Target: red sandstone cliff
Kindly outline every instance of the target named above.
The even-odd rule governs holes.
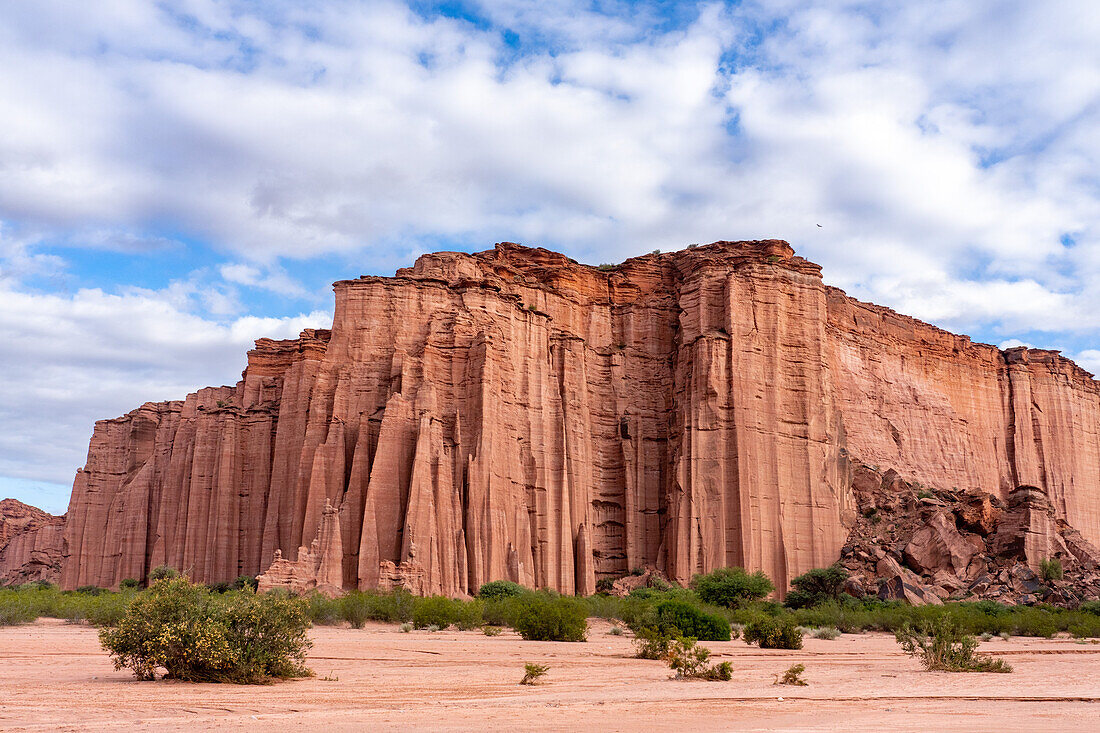
[[[41,510],[13,499],[5,499],[0,502],[0,586],[43,580],[55,582],[59,579],[64,547],[64,533],[65,517],[55,517]]]
[[[607,271],[578,264],[559,254],[505,243],[488,252],[429,254],[394,275],[337,282],[333,330],[308,330],[296,341],[259,340],[236,387],[205,388],[181,402],[149,403],[119,419],[97,422],[86,466],[76,477],[67,526],[62,586],[112,585],[166,563],[209,583],[264,571],[282,551],[271,582],[290,585],[294,566],[338,567],[344,588],[404,584],[423,592],[459,594],[497,577],[568,592],[591,593],[597,580],[652,565],[678,581],[725,564],[764,570],[778,582],[836,559],[857,519],[851,476],[854,459],[937,487],[985,490],[1005,498],[1020,483],[1046,490],[1056,515],[1093,542],[1100,541],[1100,386],[1056,352],[995,349],[848,297],[822,283],[819,267],[800,258],[783,241],[717,243],[672,253],[635,258]]]

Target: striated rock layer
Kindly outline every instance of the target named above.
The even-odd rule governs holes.
[[[41,580],[56,582],[59,578],[64,550],[64,535],[65,517],[57,517],[13,499],[5,499],[0,502],[0,585],[14,585]]]
[[[479,254],[435,253],[390,276],[336,282],[333,330],[307,330],[295,341],[259,340],[236,387],[205,388],[181,401],[147,404],[123,417],[96,423],[86,467],[77,473],[66,530],[62,586],[112,585],[166,563],[210,583],[263,572],[281,552],[274,577],[282,584],[332,582],[294,575],[338,566],[343,588],[405,585],[424,593],[463,594],[498,578],[570,593],[593,593],[597,581],[649,566],[678,581],[726,564],[765,570],[777,583],[836,560],[858,516],[852,490],[852,458],[934,486],[988,491],[1004,499],[1020,483],[1042,488],[1057,518],[1077,528],[1086,541],[1100,542],[1100,389],[1090,376],[1052,351],[998,350],[848,297],[823,284],[819,267],[796,256],[786,242],[726,242],[629,260],[608,270],[584,266],[553,252],[505,243]]]

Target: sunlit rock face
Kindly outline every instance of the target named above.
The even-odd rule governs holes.
[[[764,570],[781,586],[794,575],[835,561],[857,517],[850,467],[859,461],[935,487],[985,490],[1003,498],[1021,483],[1042,488],[1056,514],[1092,542],[1100,541],[1100,391],[1089,375],[1055,352],[987,347],[848,296],[823,284],[819,267],[801,258],[782,240],[717,243],[635,258],[611,268],[586,267],[553,252],[505,243],[483,253],[431,253],[392,277],[368,277],[335,283],[336,309],[332,330],[307,330],[295,341],[258,340],[237,386],[202,389],[181,401],[147,404],[122,417],[96,423],[86,467],[77,474],[65,530],[61,585],[114,585],[165,563],[208,583],[263,573],[281,551],[280,578],[296,567],[325,566],[325,585],[339,576],[343,589],[405,585],[421,593],[464,594],[495,578],[572,593],[592,593],[597,580],[652,566],[677,582],[726,564]],[[299,549],[317,547],[317,558],[297,564]]]

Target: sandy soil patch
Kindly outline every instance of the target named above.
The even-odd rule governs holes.
[[[1100,645],[1078,643],[1070,639],[995,639],[982,645],[982,652],[1005,657],[1017,668],[1013,675],[924,673],[887,634],[845,635],[834,641],[808,639],[801,651],[766,651],[739,642],[706,643],[718,659],[733,663],[732,682],[671,681],[663,663],[633,659],[630,635],[610,636],[608,623],[593,619],[587,644],[525,642],[511,632],[489,638],[478,632],[400,632],[396,626],[377,624],[362,630],[321,627],[311,631],[315,646],[309,659],[317,678],[261,687],[136,681],[126,671],[114,671],[92,628],[43,619],[33,625],[0,629],[0,730],[367,730],[591,730],[600,733],[624,730],[938,731],[942,730],[1069,731],[1100,730]],[[805,663],[808,687],[775,687],[773,677],[796,662]],[[545,684],[527,688],[518,684],[526,661],[550,665]]]

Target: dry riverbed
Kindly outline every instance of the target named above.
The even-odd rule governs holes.
[[[116,671],[99,647],[95,629],[42,618],[29,626],[0,628],[0,730],[326,730],[588,730],[598,733],[623,730],[663,730],[908,731],[979,730],[983,731],[1100,730],[1100,645],[1065,639],[996,639],[983,643],[981,652],[1005,657],[1017,670],[1012,674],[952,674],[923,672],[887,634],[845,635],[834,641],[807,639],[803,651],[766,651],[737,642],[704,644],[734,667],[731,682],[675,681],[661,662],[633,659],[630,635],[611,636],[607,622],[592,619],[588,643],[525,642],[509,631],[496,638],[476,632],[400,632],[397,626],[373,624],[362,630],[320,627],[310,632],[315,644],[309,659],[317,678],[259,687],[136,681],[127,671]],[[798,662],[806,664],[807,687],[773,686],[773,676]],[[525,661],[550,665],[544,685],[518,686]]]

